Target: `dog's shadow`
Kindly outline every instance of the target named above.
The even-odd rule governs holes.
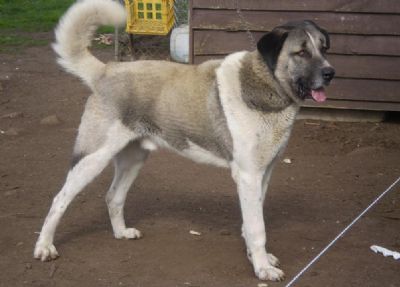
[[[136,227],[146,234],[146,227],[157,225],[164,222],[184,224],[204,230],[212,230],[216,231],[227,230],[231,233],[239,235],[242,222],[239,201],[236,191],[236,186],[231,178],[229,170],[197,164],[170,153],[164,152],[158,152],[150,158],[128,194],[124,210],[127,227]],[[82,197],[83,202],[78,208],[75,203],[71,206],[73,210],[65,215],[66,221],[58,230],[56,244],[60,245],[79,238],[98,233],[105,232],[111,236],[112,230],[104,197],[112,178],[112,170],[110,166],[99,179],[89,186]],[[274,204],[269,201],[264,207],[268,217],[268,221],[274,225],[285,219],[280,214],[281,204],[286,201],[275,197]],[[61,231],[68,225],[69,232]],[[71,228],[71,224],[76,226]]]
[[[188,192],[181,190],[172,191],[158,190],[143,187],[145,190],[138,188],[128,196],[125,206],[125,219],[128,227],[136,227],[146,234],[146,227],[155,225],[159,226],[159,223],[171,222],[180,223],[185,222],[202,230],[228,230],[235,233],[240,234],[241,216],[237,197],[233,192],[230,196],[195,190]],[[60,246],[69,241],[95,234],[105,232],[112,234],[112,230],[106,205],[104,202],[103,208],[87,209],[83,207],[79,207],[79,212],[82,219],[71,228],[71,226],[66,228],[71,230],[68,233],[61,230],[74,219],[69,219],[60,227],[57,236],[56,244]],[[72,212],[75,219],[76,216],[76,206]]]
[[[239,203],[234,184],[228,170],[197,164],[170,153],[162,152],[157,152],[155,156],[151,156],[131,188],[127,197],[124,210],[125,218],[128,227],[134,226],[145,232],[146,226],[167,220],[171,222],[183,222],[209,230],[233,229],[240,235],[241,217]],[[79,198],[72,203],[70,209],[65,215],[65,221],[58,229],[56,243],[59,246],[72,240],[104,231],[113,234],[104,198],[105,194],[112,179],[112,168],[108,167],[104,173],[89,186]],[[63,228],[71,229],[67,232],[63,232]],[[75,201],[81,201],[78,207]],[[71,228],[71,224],[76,226]]]

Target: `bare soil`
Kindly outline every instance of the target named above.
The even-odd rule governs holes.
[[[110,167],[76,198],[68,210],[58,230],[55,243],[61,256],[57,261],[42,263],[32,258],[34,244],[53,197],[62,185],[69,166],[71,151],[82,111],[89,92],[79,80],[67,74],[56,66],[54,52],[48,46],[30,48],[14,54],[0,54],[0,142],[0,286],[145,286],[202,286],[256,286],[260,281],[256,279],[246,257],[244,244],[240,234],[241,219],[237,196],[229,171],[194,163],[167,152],[156,152],[151,156],[129,194],[126,205],[127,222],[144,232],[144,239],[133,241],[113,239],[104,199],[105,193],[112,179],[112,171]],[[279,257],[288,278],[284,283],[267,283],[271,287],[283,286],[374,198],[393,182],[400,174],[400,125],[395,123],[337,123],[301,120],[297,122],[284,157],[292,160],[291,164],[280,162],[274,171],[265,206],[269,251]],[[400,286],[400,265],[395,260],[371,253],[369,245],[376,244],[400,251],[400,195],[398,187],[370,212],[315,265],[294,286]],[[63,122],[52,125],[40,124],[41,119],[54,114]],[[112,58],[112,48],[97,52],[107,58]],[[199,231],[201,236],[190,235],[189,230]]]

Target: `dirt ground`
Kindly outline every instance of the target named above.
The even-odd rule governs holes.
[[[148,161],[128,197],[126,205],[127,222],[144,232],[144,238],[136,241],[117,240],[113,238],[104,200],[105,193],[111,181],[112,171],[110,167],[72,203],[59,227],[55,242],[61,257],[53,262],[42,263],[32,259],[33,247],[42,223],[53,197],[63,183],[69,164],[72,147],[85,101],[89,92],[77,79],[63,72],[56,66],[54,52],[48,46],[30,48],[20,52],[0,55],[0,228],[0,286],[125,286],[144,287],[163,286],[194,287],[257,286],[260,282],[255,277],[245,254],[244,244],[240,234],[241,221],[237,195],[229,171],[194,163],[167,152],[155,152]],[[292,160],[291,164],[280,162],[275,169],[265,205],[269,251],[279,257],[288,278],[284,283],[267,283],[271,287],[283,286],[374,198],[393,182],[400,174],[400,123],[335,123],[303,120],[297,122],[284,157]],[[398,187],[369,213],[293,286],[400,286],[400,265],[395,260],[371,253],[369,245],[376,244],[400,251],[400,193]],[[41,119],[54,114],[63,122],[53,125],[41,124]],[[99,52],[112,58],[111,49]],[[201,237],[189,234],[190,230],[201,232]]]

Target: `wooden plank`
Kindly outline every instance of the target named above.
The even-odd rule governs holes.
[[[328,100],[323,103],[317,103],[312,100],[307,100],[303,105],[304,107],[323,108],[347,109],[362,110],[388,111],[400,111],[400,103],[384,102],[379,102],[357,101],[352,101],[332,100]]]
[[[190,27],[192,27],[192,22],[193,0],[189,0],[189,39],[189,63],[193,63],[194,61],[194,30]]]
[[[332,84],[327,88],[327,95],[329,99],[354,100],[363,101],[386,102],[396,102],[400,103],[400,81],[389,81],[375,80],[353,79],[347,79],[339,78],[333,80]]]
[[[324,11],[347,12],[376,13],[400,13],[400,2],[397,0],[283,0],[270,0],[266,1],[254,0],[249,0],[243,1],[244,0],[238,2],[241,9],[255,10],[298,11]],[[235,9],[237,8],[236,4],[237,0],[193,0],[193,8],[218,9]]]
[[[331,41],[331,48],[329,53],[355,55],[377,55],[400,56],[400,37],[390,36],[365,36],[332,34],[334,35],[330,35]],[[251,50],[251,45],[245,32],[233,32],[218,30],[193,30],[193,47],[195,55],[224,54],[228,54],[236,51],[245,50]],[[266,32],[254,32],[253,35],[257,42]]]
[[[246,11],[242,11],[244,17],[248,23],[247,25],[250,30],[259,31],[269,31],[276,26],[283,24],[289,21],[309,19],[314,21],[326,29],[331,33],[347,34],[374,35],[400,35],[400,17],[396,15],[366,14],[316,12],[294,12]],[[237,14],[235,10],[202,10],[194,9],[192,12],[192,29],[199,29],[224,30],[237,31],[242,31],[246,28]]]
[[[334,55],[330,55],[329,58],[330,63],[334,66],[337,72],[338,77],[349,78],[373,79],[394,80],[400,80],[400,57],[390,57],[368,56],[354,56]]]
[[[349,35],[334,35],[330,35],[331,41],[331,46],[330,53],[344,54],[363,55],[377,55],[396,56],[400,56],[400,37],[392,36],[377,36],[369,35],[371,36]]]
[[[241,31],[237,32],[232,32],[220,30],[193,30],[193,52],[196,56],[199,55],[223,55],[232,53],[237,51],[246,50],[252,50],[251,44],[246,33]],[[257,42],[266,32],[254,32],[253,35]]]
[[[390,57],[368,56],[356,56],[334,55],[330,55],[329,58],[330,63],[336,68],[336,74],[338,78],[347,78],[370,79],[395,80],[400,80],[400,57]],[[198,64],[210,59],[222,58],[225,55],[200,55],[194,57],[194,64]]]

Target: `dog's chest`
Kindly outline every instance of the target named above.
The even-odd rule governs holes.
[[[236,161],[243,162],[250,162],[254,168],[264,168],[269,164],[286,145],[289,138],[293,123],[297,113],[298,107],[291,106],[286,109],[279,112],[267,114],[263,115],[252,111],[248,111],[247,115],[239,114],[232,114],[229,118],[234,148],[233,154]],[[243,115],[247,118],[242,118]]]
[[[252,169],[263,169],[271,162],[285,145],[289,137],[293,123],[299,108],[297,105],[293,104],[279,111],[263,112],[252,109],[244,102],[241,94],[242,90],[239,73],[242,66],[241,61],[247,52],[240,52],[231,55],[223,62],[217,73],[217,80],[219,85],[220,97],[224,112],[226,117],[228,128],[231,134],[233,145],[233,160],[239,163],[242,167]]]

